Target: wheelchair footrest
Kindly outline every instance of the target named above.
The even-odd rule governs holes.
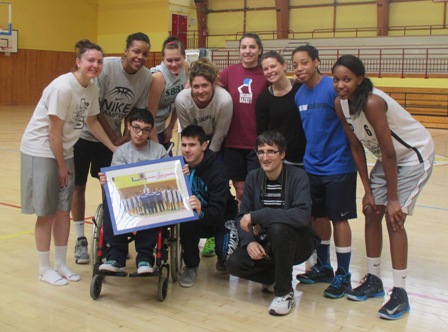
[[[105,276],[122,277],[127,277],[128,275],[128,273],[123,271],[124,272],[116,272],[96,270],[95,273],[95,275]]]
[[[161,275],[160,269],[155,269],[154,272],[150,273],[142,273],[140,274],[136,271],[132,273],[129,274],[129,277],[157,277]]]

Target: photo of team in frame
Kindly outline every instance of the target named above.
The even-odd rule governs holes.
[[[122,234],[150,228],[178,223],[197,219],[197,214],[191,207],[188,200],[192,192],[187,177],[182,173],[183,161],[182,157],[173,157],[161,160],[140,162],[132,164],[108,167],[101,169],[108,179],[105,188],[107,201],[111,214],[114,234]]]

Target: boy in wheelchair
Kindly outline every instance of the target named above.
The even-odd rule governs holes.
[[[150,133],[154,125],[154,119],[152,114],[146,109],[133,109],[130,115],[127,124],[131,139],[132,140],[118,147],[113,155],[111,166],[135,163],[140,161],[155,160],[168,157],[166,150],[162,145],[149,139]],[[109,248],[106,254],[106,261],[98,267],[100,271],[117,272],[122,272],[126,264],[126,259],[128,252],[129,234],[114,235],[110,215],[107,203],[104,199],[103,206],[104,211],[103,218],[104,236]],[[139,231],[133,237],[135,244],[135,248],[137,252],[136,263],[138,274],[153,273],[154,259],[153,250],[157,242],[157,229],[148,229]],[[106,183],[107,179],[104,173],[99,173],[99,178],[102,186]]]

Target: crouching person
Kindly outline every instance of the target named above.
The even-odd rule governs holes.
[[[250,172],[246,178],[244,194],[236,220],[239,238],[239,247],[232,253],[225,264],[230,274],[262,284],[262,290],[266,292],[274,292],[275,296],[269,308],[269,313],[273,315],[286,315],[290,313],[295,304],[294,292],[292,286],[292,272],[293,266],[306,261],[320,241],[318,237],[310,227],[311,213],[311,207],[310,186],[307,174],[301,169],[283,163],[286,149],[286,141],[281,133],[274,131],[267,131],[257,137],[256,148],[261,168]]]
[[[192,287],[196,281],[197,271],[200,262],[200,258],[198,245],[201,238],[215,237],[217,261],[216,266],[217,273],[227,273],[224,263],[233,248],[235,233],[232,237],[231,226],[237,212],[237,203],[230,191],[229,180],[226,170],[222,163],[215,159],[215,153],[207,148],[208,144],[204,130],[196,125],[190,125],[181,131],[181,148],[183,157],[190,170],[189,176],[192,189],[190,200],[191,207],[198,212],[199,219],[194,221],[180,223],[180,239],[183,251],[184,268],[179,279],[180,287]]]

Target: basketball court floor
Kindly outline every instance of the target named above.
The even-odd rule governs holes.
[[[377,311],[387,298],[370,299],[364,302],[352,302],[344,298],[338,300],[326,299],[321,295],[327,284],[295,285],[296,306],[290,315],[283,317],[271,317],[267,311],[273,295],[261,293],[261,285],[229,276],[218,276],[214,274],[215,258],[202,258],[196,284],[193,288],[182,288],[176,283],[169,282],[168,294],[164,302],[157,301],[157,278],[106,278],[99,299],[93,300],[89,293],[92,271],[90,265],[73,264],[74,230],[69,241],[68,263],[72,270],[81,274],[82,280],[62,287],[57,287],[38,281],[37,274],[38,268],[34,237],[35,216],[20,214],[20,139],[35,106],[25,106],[0,106],[0,247],[1,251],[0,296],[0,331],[219,331],[448,331],[448,164],[448,130],[430,130],[436,144],[437,159],[432,176],[419,198],[413,217],[409,217],[406,223],[409,240],[409,269],[407,285],[411,308],[411,312],[399,321],[387,321],[377,318]],[[350,222],[353,234],[353,250],[351,268],[353,286],[357,286],[366,271],[362,212],[358,210],[359,218]],[[87,193],[87,216],[91,217],[100,201],[101,194],[98,182],[89,178]],[[387,291],[393,286],[387,234],[385,232],[382,267],[382,280]],[[135,271],[134,260],[130,259],[127,268],[128,273]],[[358,209],[363,195],[362,187],[358,185]],[[295,274],[303,272],[304,265],[295,267]],[[87,225],[86,232],[90,233],[92,225]],[[132,243],[130,252],[135,256]]]

